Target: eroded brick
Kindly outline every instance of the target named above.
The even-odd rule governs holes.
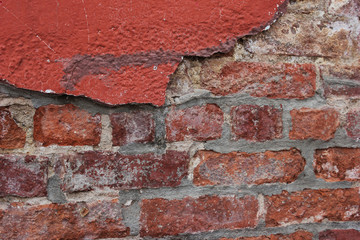
[[[330,3],[327,10],[328,10],[328,13],[336,15],[345,16],[360,16],[360,1],[358,0],[330,0]]]
[[[141,206],[141,225],[140,236],[146,236],[159,237],[167,235],[176,235],[180,233],[192,233],[216,230],[221,229],[231,229],[252,228],[256,226],[258,222],[257,211],[258,213],[258,202],[256,198],[252,196],[248,196],[241,198],[231,196],[218,197],[220,196],[203,196],[198,198],[187,197],[179,200],[168,200],[160,198],[143,200]]]
[[[230,114],[231,118],[232,134],[232,140],[245,139],[251,141],[263,141],[281,138],[282,136],[282,110],[267,106],[245,105],[240,105],[242,106],[233,107]]]
[[[39,107],[36,111],[34,117],[34,139],[46,146],[53,144],[62,145],[98,145],[100,141],[101,127],[101,119],[100,115],[93,116],[89,113],[71,104],[65,105],[50,105]]]
[[[336,229],[332,230],[327,230],[319,233],[319,240],[356,240],[360,239],[360,232],[354,229],[347,229],[345,230]]]
[[[289,134],[290,139],[296,139],[300,140],[312,138],[313,139],[320,139],[325,141],[329,140],[334,137],[336,131],[339,125],[339,115],[337,111],[333,109],[317,109],[303,108],[301,109],[295,109],[290,111],[292,119],[292,128]]]
[[[257,184],[281,182],[289,183],[295,180],[303,170],[305,165],[305,160],[298,149],[291,149],[293,150],[273,151],[268,151],[261,153],[233,152],[225,154],[218,153],[211,151],[200,151],[194,156],[200,160],[200,164],[194,169],[194,185],[230,185],[253,184]]]
[[[274,234],[267,236],[249,237],[241,237],[233,239],[223,238],[219,240],[312,240],[313,238],[313,234],[309,232],[303,231],[297,231],[297,232],[290,234]]]
[[[360,110],[355,110],[348,112],[346,116],[347,118],[347,122],[345,128],[348,136],[358,141],[360,141]]]
[[[280,194],[266,197],[265,203],[267,211],[266,216],[266,226],[268,227],[283,226],[292,224],[331,221],[360,221],[360,216],[359,205],[360,199],[359,188],[353,188],[349,189],[331,189],[307,190],[291,193],[284,191]]]
[[[17,124],[12,117],[10,112],[7,108],[1,107],[0,108],[0,148],[11,149],[21,148],[24,147],[26,139],[26,134],[24,130],[17,125]]]

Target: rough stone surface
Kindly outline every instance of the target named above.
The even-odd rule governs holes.
[[[86,191],[91,190],[97,187],[108,187],[116,189],[134,189],[147,188],[172,187],[178,186],[183,178],[187,175],[188,167],[188,157],[185,152],[169,151],[162,155],[156,155],[152,153],[139,155],[123,155],[119,153],[105,152],[94,152],[90,152],[78,153],[74,155],[65,155],[59,156],[55,168],[55,170],[62,180],[62,187],[66,192]]]
[[[256,198],[252,196],[247,196],[243,198],[233,197],[203,196],[195,199],[188,197],[178,200],[168,200],[160,198],[143,200],[141,206],[141,236],[146,236],[159,237],[167,235],[176,235],[180,233],[192,233],[216,230],[225,228],[230,229],[252,228],[256,226],[258,222],[257,211],[258,213],[258,202]]]
[[[89,113],[71,104],[65,105],[50,105],[39,107],[36,111],[34,117],[34,139],[46,146],[53,144],[62,145],[98,145],[100,141],[101,129],[101,116],[97,115],[93,116]]]
[[[113,145],[119,146],[131,143],[144,143],[153,142],[155,138],[155,125],[152,113],[139,111],[115,113],[110,116],[111,123],[113,131],[112,132],[113,141]]]
[[[309,232],[303,231],[299,231],[291,234],[275,234],[267,236],[251,237],[242,237],[231,239],[225,238],[219,239],[222,240],[312,240],[313,238],[313,234]]]
[[[230,114],[231,118],[232,134],[232,140],[245,139],[251,141],[263,141],[281,138],[282,136],[282,110],[274,108],[270,106],[243,105],[234,107],[233,107]]]
[[[348,136],[358,141],[360,141],[360,110],[354,110],[347,113],[347,122],[345,128]]]
[[[202,106],[197,106],[188,108],[181,110],[177,110],[173,108],[169,113],[166,118],[166,136],[167,140],[171,142],[178,141],[191,140],[200,141],[213,140],[221,137],[222,131],[222,126],[224,119],[222,110],[218,106],[214,104],[209,104]]]
[[[319,234],[319,240],[356,240],[360,239],[360,232],[354,229],[347,229],[345,230],[335,229],[333,230],[328,230],[324,231]]]
[[[266,226],[269,227],[282,226],[291,224],[330,221],[360,221],[360,216],[359,205],[360,199],[359,188],[353,188],[351,189],[330,189],[308,190],[290,193],[285,191],[278,195],[274,195],[266,197],[265,203],[267,211],[266,216]]]
[[[47,168],[48,163],[46,158],[27,155],[28,156],[10,155],[0,155],[0,197],[8,196],[31,197],[46,196]]]
[[[0,108],[0,148],[11,149],[21,148],[24,147],[26,139],[26,134],[24,130],[18,126],[16,122],[15,122],[7,108],[1,107]]]
[[[292,128],[289,134],[290,139],[297,139],[301,140],[310,138],[315,139],[320,139],[325,141],[329,140],[334,137],[334,135],[339,125],[339,115],[337,111],[333,109],[317,109],[303,108],[301,109],[295,109],[290,111],[292,119]]]
[[[65,204],[61,205],[57,204],[53,204],[36,206],[10,206],[6,209],[0,209],[0,238],[5,239],[85,239],[114,238],[123,237],[129,235],[129,229],[125,227],[122,221],[121,207],[116,200],[112,201],[100,201],[87,203],[83,202]]]
[[[360,181],[360,148],[330,148],[324,149],[316,150],[315,156],[314,169],[316,176],[324,179],[331,182],[338,181]]]
[[[328,10],[328,13],[336,15],[345,16],[360,16],[360,1],[358,0],[331,0],[327,10]]]
[[[195,156],[200,162],[198,166],[194,169],[194,185],[230,185],[253,184],[257,184],[281,182],[289,183],[294,181],[303,170],[305,165],[305,160],[297,149],[293,149],[291,150],[285,150],[276,152],[272,151],[267,151],[263,153],[256,153],[234,152],[226,154],[217,153],[212,151],[199,151]]]
[[[101,1],[73,1],[61,2],[40,0],[34,1],[23,0],[19,1],[1,1],[0,28],[0,63],[0,79],[4,79],[17,87],[46,92],[86,96],[108,104],[141,103],[164,104],[168,76],[174,72],[183,55],[209,56],[217,52],[229,52],[241,36],[254,34],[263,30],[284,12],[288,1],[284,0],[246,0],[238,2],[200,0],[195,2],[191,0],[162,2],[152,0],[120,1],[107,0]]]

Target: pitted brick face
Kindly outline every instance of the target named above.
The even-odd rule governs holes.
[[[12,117],[10,112],[7,108],[1,107],[0,110],[0,148],[9,149],[13,149],[20,148],[24,147],[26,138],[26,134],[24,130],[18,126],[18,125]]]
[[[219,240],[312,240],[313,238],[313,234],[309,232],[303,231],[302,232],[301,230],[291,234],[275,234],[267,236],[249,237],[229,238],[222,238]]]

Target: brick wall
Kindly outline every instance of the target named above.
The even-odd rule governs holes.
[[[0,112],[0,239],[93,239],[97,238],[158,239],[303,239],[360,239],[360,2],[356,0],[292,0],[287,11],[268,31],[241,39],[230,53],[217,55],[207,58],[185,58],[171,77],[167,90],[166,104],[161,107],[139,104],[110,107],[79,97],[48,95],[1,85]]]

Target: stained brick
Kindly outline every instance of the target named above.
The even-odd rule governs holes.
[[[34,117],[34,139],[39,142],[40,142],[45,146],[53,144],[64,145],[98,145],[100,141],[101,127],[101,119],[100,115],[93,116],[89,113],[71,104],[65,105],[50,105],[39,107],[36,111]]]
[[[230,185],[253,184],[258,184],[280,182],[290,183],[290,182],[294,181],[303,170],[305,165],[305,161],[300,152],[296,149],[277,151],[268,151],[261,153],[256,153],[234,152],[223,154],[210,151],[199,151],[195,156],[200,162],[198,166],[194,169],[194,184],[199,185]]]
[[[245,139],[251,141],[263,141],[281,138],[282,136],[282,110],[267,106],[245,105],[240,105],[242,106],[233,107],[230,114],[231,118],[232,136],[232,140]]]
[[[88,151],[90,152],[79,153],[72,155],[63,155],[59,156],[55,167],[56,174],[57,172],[62,180],[62,188],[68,192],[85,191],[93,189],[97,187],[109,187],[115,189],[137,189],[144,188],[173,187],[178,186],[183,178],[187,175],[188,165],[188,157],[185,152],[169,151],[162,155],[157,155],[152,153],[139,155],[123,155],[119,153],[105,152],[98,152]]]
[[[301,140],[310,138],[315,139],[328,140],[334,137],[334,135],[339,125],[339,115],[337,111],[333,109],[317,109],[303,108],[301,109],[295,109],[290,112],[292,119],[292,128],[289,134],[290,139],[297,139]]]
[[[7,108],[1,107],[0,108],[0,148],[11,149],[21,148],[24,147],[26,139],[26,134],[24,130],[18,126],[16,122],[15,122]]]
[[[359,203],[360,201],[359,188],[353,188],[351,189],[331,189],[307,190],[291,193],[284,191],[280,194],[266,197],[265,206],[267,210],[266,217],[266,226],[269,227],[282,226],[290,224],[330,221],[360,221]]]
[[[113,145],[119,146],[131,143],[145,143],[154,141],[155,133],[155,125],[152,113],[140,111],[134,111],[132,112],[127,112],[115,113],[110,116],[112,128],[113,128],[112,134],[113,138]]]
[[[198,198],[187,197],[179,200],[168,200],[160,198],[143,200],[141,206],[141,227],[140,236],[146,236],[159,237],[167,235],[176,235],[180,233],[192,233],[216,230],[221,229],[231,229],[252,228],[256,226],[258,222],[257,214],[258,210],[258,203],[256,198],[252,196],[248,196],[241,198],[231,196],[218,197],[220,196],[203,196]]]
[[[360,181],[360,148],[330,148],[324,149],[316,150],[315,156],[314,169],[316,176],[324,179],[331,182],[340,181]]]
[[[327,10],[328,10],[328,13],[336,15],[345,16],[360,16],[360,2],[357,0],[330,0],[330,3]]]
[[[348,136],[356,140],[359,140],[360,142],[360,110],[354,110],[347,113],[347,122],[345,128]]]
[[[336,229],[332,230],[327,230],[319,233],[319,240],[356,240],[360,239],[360,232],[354,229],[347,229],[345,230]]]
[[[219,239],[222,240],[312,240],[313,238],[313,234],[309,232],[303,231],[297,231],[297,232],[290,234],[275,234],[267,236],[249,237],[242,237],[231,239],[225,238]]]
[[[6,209],[0,209],[0,238],[5,239],[85,239],[114,238],[123,237],[129,235],[129,230],[122,222],[122,216],[120,207],[116,199],[112,201],[100,201],[87,203],[83,202],[63,204],[63,205],[54,204],[35,206],[11,206]]]
[[[213,140],[221,137],[222,132],[223,116],[223,112],[217,105],[213,104],[208,104],[204,106],[197,106],[179,110],[172,109],[169,113],[166,118],[166,136],[167,140],[171,142],[178,141],[191,140],[202,141]]]
[[[48,162],[46,158],[42,157],[30,156],[2,155],[0,157],[0,197],[12,195],[12,196],[29,197],[37,197],[46,195],[47,169]]]

